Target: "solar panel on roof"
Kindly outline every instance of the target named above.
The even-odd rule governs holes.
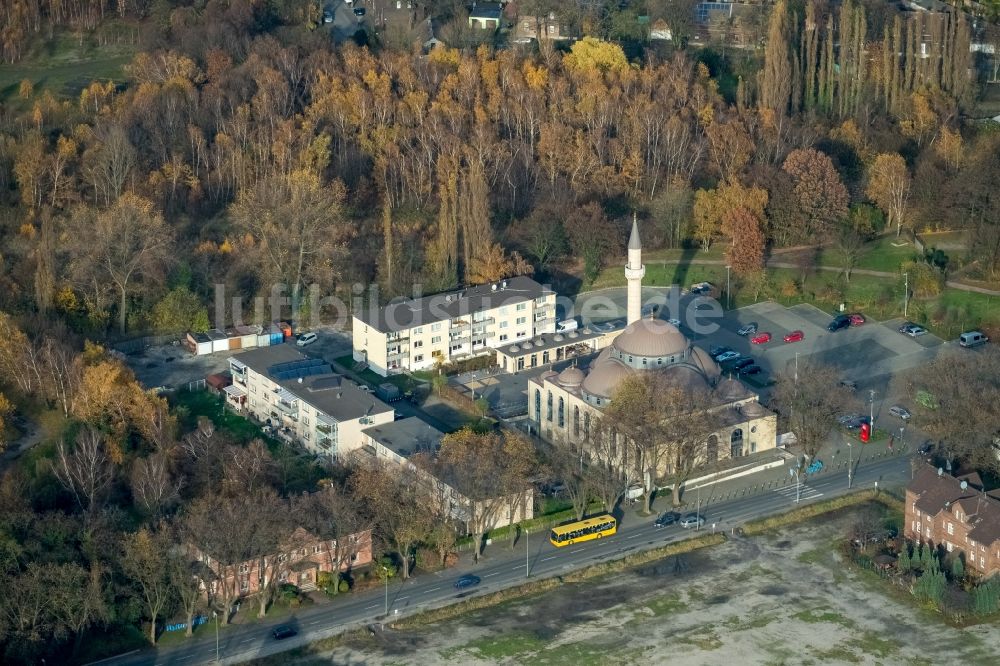
[[[332,374],[332,367],[321,359],[312,358],[280,363],[273,365],[268,369],[268,374],[273,378],[279,381],[301,378],[314,375],[328,374]]]

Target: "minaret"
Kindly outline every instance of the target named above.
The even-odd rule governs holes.
[[[641,244],[638,229],[636,216],[634,212],[631,234],[628,245],[628,259],[625,268],[625,275],[627,282],[627,324],[631,324],[641,319],[641,297],[642,279],[646,270],[641,261]]]

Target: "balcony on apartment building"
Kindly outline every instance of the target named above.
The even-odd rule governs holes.
[[[407,330],[396,332],[391,332],[386,334],[386,338],[388,342],[395,342],[408,341],[410,337],[410,332],[408,328]]]

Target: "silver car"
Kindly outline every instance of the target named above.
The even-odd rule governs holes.
[[[705,521],[704,517],[699,515],[696,513],[689,513],[683,517],[679,524],[683,528],[700,527],[704,525]]]
[[[911,419],[911,413],[905,408],[899,405],[895,405],[889,408],[889,413],[905,421]]]

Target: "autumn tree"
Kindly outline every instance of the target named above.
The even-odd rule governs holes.
[[[165,333],[206,332],[210,327],[208,312],[202,300],[195,294],[185,287],[177,287],[168,292],[153,308],[151,315],[151,323],[156,330]]]
[[[792,177],[800,212],[806,224],[808,235],[815,237],[825,237],[831,234],[835,224],[846,217],[850,196],[828,154],[809,148],[790,151],[781,168]]]
[[[157,620],[172,599],[174,591],[171,584],[167,562],[170,549],[175,546],[165,537],[163,531],[152,531],[145,528],[125,536],[122,544],[121,563],[123,572],[140,590],[150,624],[149,641],[155,645],[157,638]]]
[[[158,518],[177,504],[180,498],[180,490],[183,484],[181,480],[177,480],[171,472],[170,467],[169,454],[158,452],[148,456],[136,459],[133,463],[130,481],[132,496],[137,507],[146,515],[154,519]]]
[[[364,502],[364,509],[369,520],[399,558],[403,579],[409,578],[414,547],[427,538],[432,526],[434,512],[427,510],[441,500],[432,495],[425,478],[421,478],[420,473],[410,466],[402,467],[374,464],[363,464],[354,470],[350,479],[352,492],[358,500]]]
[[[354,503],[354,499],[347,493],[332,484],[316,492],[305,494],[293,502],[293,511],[299,518],[299,524],[307,532],[326,544],[323,554],[328,568],[339,576],[339,572],[350,570],[352,563],[362,547],[366,545],[365,532],[371,531],[371,524]],[[339,594],[339,583],[332,588],[333,595]]]
[[[749,276],[763,271],[765,263],[765,239],[761,221],[744,207],[731,209],[723,218],[723,232],[732,240],[726,251],[726,260],[737,276]]]
[[[788,8],[784,0],[779,0],[772,10],[766,41],[764,56],[764,65],[758,76],[760,85],[759,102],[761,108],[769,110],[780,117],[788,112],[791,99],[793,73],[790,50],[791,30]]]
[[[694,204],[694,236],[706,250],[723,230],[723,221],[730,212],[736,209],[743,209],[760,221],[764,218],[764,214],[768,201],[768,191],[755,187],[747,187],[738,182],[724,183],[712,190],[699,190],[695,193]]]
[[[341,273],[346,256],[344,244],[351,235],[351,227],[346,223],[342,210],[346,190],[341,182],[326,184],[311,170],[299,169],[285,175],[277,174],[263,179],[254,186],[241,191],[228,213],[237,231],[247,237],[240,246],[264,285],[290,284],[293,304],[297,308],[304,290],[311,282],[329,288]]]
[[[898,238],[903,225],[910,193],[911,178],[905,162],[901,156],[895,153],[882,153],[876,157],[869,168],[866,194],[873,201],[887,214],[889,226],[895,224]]]
[[[4,394],[0,392],[0,453],[4,452],[8,444],[8,435],[9,417],[14,413],[14,406]]]
[[[98,307],[105,301],[103,295],[109,287],[117,293],[119,310],[119,331],[124,335],[129,309],[129,298],[143,291],[158,287],[166,261],[172,249],[172,234],[160,214],[155,211],[151,202],[131,193],[125,193],[107,210],[96,212],[91,209],[80,209],[72,219],[71,232],[78,241],[69,246],[71,257],[69,269],[76,283],[84,293],[89,293]]]
[[[499,524],[513,522],[517,512],[528,499],[529,484],[528,477],[534,465],[534,448],[523,435],[511,431],[478,433],[468,427],[443,437],[440,451],[433,465],[434,476],[457,491],[459,507],[467,524],[469,533],[474,537],[474,556],[477,562],[481,554],[485,534]]]
[[[585,515],[589,502],[591,490],[591,481],[584,468],[584,453],[581,446],[573,447],[566,443],[555,443],[552,448],[549,458],[549,466],[553,481],[557,481],[562,484],[566,496],[570,501],[576,517],[580,521]]]
[[[59,482],[73,497],[76,504],[89,516],[100,507],[114,480],[114,470],[111,460],[107,454],[104,437],[99,431],[91,427],[84,427],[79,433],[72,448],[61,441],[57,444],[56,457],[52,466],[53,472]]]

